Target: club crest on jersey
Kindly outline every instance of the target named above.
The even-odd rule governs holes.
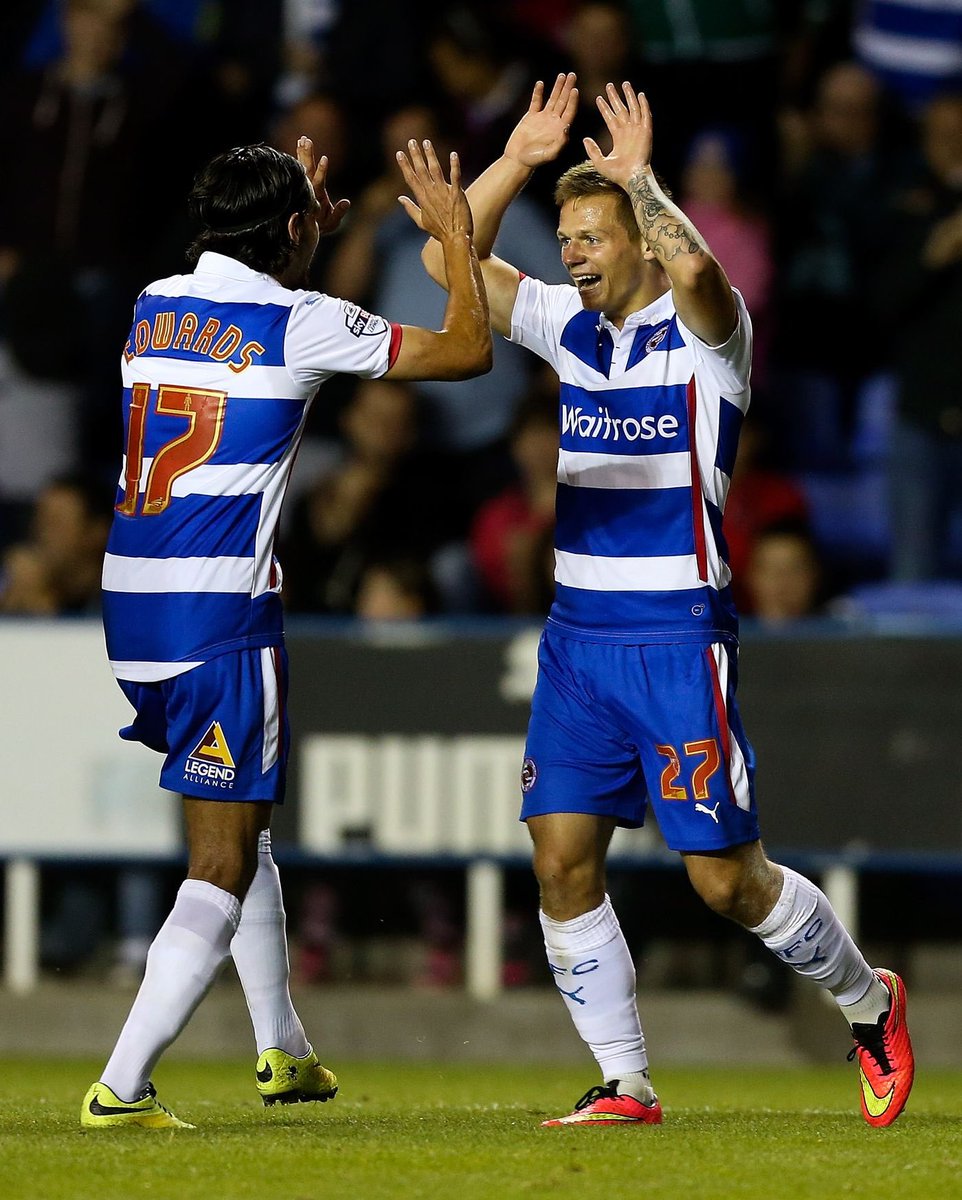
[[[533,759],[529,758],[525,758],[522,765],[521,772],[521,789],[523,793],[529,792],[535,784],[537,777],[537,768]]]
[[[350,333],[356,337],[377,335],[383,333],[387,328],[387,324],[383,318],[368,312],[359,306],[349,302],[344,302],[345,324]]]
[[[646,343],[644,348],[646,354],[656,349],[664,340],[668,333],[670,326],[670,322],[666,322],[663,326],[650,336]]]
[[[230,750],[220,722],[214,720],[187,759],[185,767],[185,778],[194,783],[222,789],[229,789],[233,787],[235,776],[235,762]]]

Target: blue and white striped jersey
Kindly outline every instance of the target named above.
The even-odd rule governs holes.
[[[524,276],[512,314],[511,340],[525,345],[552,365],[560,377],[560,438],[555,545],[556,596],[548,620],[572,636],[591,641],[637,642],[674,641],[713,642],[738,632],[721,525],[741,426],[750,397],[751,323],[743,301],[736,291],[739,325],[725,346],[710,348],[685,327],[675,311],[670,291],[627,319],[621,332],[600,313],[585,310],[574,286],[550,286]]]
[[[385,374],[398,352],[401,329],[348,303],[316,292],[294,291],[226,256],[203,253],[194,272],[153,283],[138,298],[122,365],[125,452],[117,505],[103,567],[103,605],[108,655],[117,678],[144,681],[167,679],[227,651],[276,645],[283,640],[280,572],[272,552],[282,503],[311,400],[322,382],[338,371],[372,378]]]

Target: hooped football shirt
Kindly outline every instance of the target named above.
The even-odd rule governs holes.
[[[207,251],[192,272],[153,283],[138,298],[122,364],[125,455],[103,570],[103,606],[108,655],[117,678],[150,682],[171,677],[227,651],[276,645],[282,641],[281,572],[272,552],[280,511],[310,404],[320,385],[335,372],[378,378],[391,367],[400,346],[401,328],[350,303],[316,292],[291,289],[229,257]]]
[[[737,629],[722,522],[741,427],[750,399],[751,323],[741,295],[735,291],[738,325],[726,344],[712,348],[687,329],[676,312],[670,290],[628,318],[620,331],[600,313],[585,310],[574,286],[552,286],[524,276],[513,308],[511,338],[547,360],[560,377],[560,443],[557,492],[555,597],[548,621],[566,635],[584,640],[621,642],[686,641],[710,643],[735,637]]]

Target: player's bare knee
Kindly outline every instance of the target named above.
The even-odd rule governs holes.
[[[691,882],[700,898],[717,914],[750,928],[761,923],[770,911],[777,897],[780,884],[780,872],[765,860],[765,870],[751,869],[732,863],[718,869],[690,873]]]
[[[191,854],[188,872],[190,878],[203,880],[243,901],[252,881],[257,868],[256,852],[252,855],[245,846]]]
[[[535,850],[534,861],[534,870],[539,885],[542,910],[548,915],[560,920],[571,919],[595,908],[602,902],[604,895],[604,878],[594,860],[576,859],[550,848]]]
[[[737,914],[742,907],[743,897],[742,881],[737,877],[718,874],[699,877],[691,881],[699,897],[718,915],[734,920],[738,920]]]
[[[737,921],[744,902],[748,875],[739,859],[719,858],[704,858],[699,856],[685,860],[690,880],[697,894],[718,915]]]

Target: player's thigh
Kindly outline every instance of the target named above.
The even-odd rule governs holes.
[[[532,701],[522,772],[522,820],[553,813],[578,813],[597,818],[613,818],[615,824],[633,827],[643,824],[646,802],[637,749],[606,708],[599,704],[591,684],[591,672],[596,669],[594,647],[545,633],[540,643],[538,677]]]
[[[711,851],[753,841],[759,837],[754,795],[754,754],[743,730],[735,696],[736,666],[733,655],[723,643],[708,646],[693,644],[652,645],[638,648],[645,691],[638,701],[639,722],[638,737],[645,778],[661,832],[670,849]]]
[[[168,755],[161,773],[161,785],[188,796],[214,801],[279,803],[283,800],[290,737],[286,714],[287,674],[286,654],[281,646],[238,651],[222,655],[166,682]]]

